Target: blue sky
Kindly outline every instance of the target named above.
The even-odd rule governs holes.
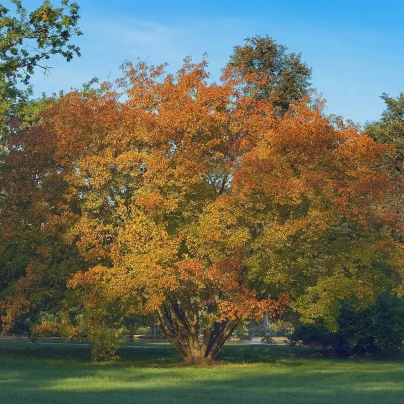
[[[310,0],[222,1],[207,0],[203,1],[157,0],[150,1],[124,0],[76,0],[81,7],[81,27],[84,35],[74,40],[81,48],[82,56],[67,63],[57,58],[48,63],[55,69],[46,79],[38,70],[33,81],[36,94],[56,92],[61,89],[68,90],[72,87],[76,87],[96,76],[103,80],[119,78],[119,66],[125,60],[135,61],[139,58],[154,64],[168,62],[170,71],[178,70],[185,56],[191,56],[197,61],[201,59],[204,52],[208,53],[209,69],[214,79],[219,80],[220,70],[226,63],[234,45],[241,45],[246,37],[267,34],[288,47],[290,51],[301,52],[302,57],[313,70],[312,85],[327,99],[327,112],[339,115],[360,123],[378,119],[385,105],[378,97],[384,92],[396,97],[404,88],[404,0]],[[41,4],[41,0],[26,0],[22,2],[29,10]],[[53,5],[60,0],[52,0]]]

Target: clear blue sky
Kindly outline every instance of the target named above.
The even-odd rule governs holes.
[[[206,1],[152,0],[76,0],[81,7],[81,27],[84,35],[74,41],[81,47],[82,57],[66,63],[61,59],[54,59],[50,63],[55,69],[47,79],[38,71],[33,82],[37,94],[76,87],[96,76],[103,80],[119,77],[119,65],[125,60],[145,59],[154,64],[168,62],[172,71],[177,70],[185,56],[191,56],[199,61],[205,51],[208,55],[209,69],[216,81],[220,76],[220,70],[226,63],[234,45],[241,45],[247,36],[263,35],[267,33],[280,43],[288,46],[291,51],[302,52],[302,57],[313,70],[312,84],[327,99],[327,112],[340,115],[359,123],[378,119],[385,105],[378,97],[384,92],[396,97],[404,88],[404,0],[290,0],[242,1],[236,0]],[[25,0],[24,3],[29,10],[40,4],[41,0]],[[53,5],[60,0],[52,0]]]

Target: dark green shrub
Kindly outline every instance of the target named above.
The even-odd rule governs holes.
[[[404,339],[404,300],[398,297],[386,293],[379,296],[375,304],[361,311],[357,311],[349,304],[343,302],[338,320],[338,329],[335,333],[330,331],[321,323],[314,325],[298,325],[295,329],[290,338],[291,343],[300,342],[305,345],[321,347],[334,349],[338,355],[358,355],[373,354],[379,351],[398,348],[402,346]]]

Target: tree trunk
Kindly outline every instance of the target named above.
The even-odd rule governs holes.
[[[160,327],[167,339],[179,353],[185,362],[195,364],[211,364],[221,349],[228,338],[230,337],[238,322],[232,321],[211,322],[206,325],[205,329],[201,330],[199,320],[194,314],[186,313],[182,310],[176,302],[167,302],[158,312],[157,319]],[[202,333],[202,339],[199,338]]]

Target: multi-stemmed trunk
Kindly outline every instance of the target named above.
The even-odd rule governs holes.
[[[193,313],[191,314],[184,311],[177,302],[170,301],[165,303],[158,312],[157,318],[160,328],[168,340],[187,363],[202,364],[211,364],[223,346],[226,341],[231,335],[235,328],[239,323],[238,321],[226,320],[221,321],[209,320],[205,321],[201,329],[200,318]]]

